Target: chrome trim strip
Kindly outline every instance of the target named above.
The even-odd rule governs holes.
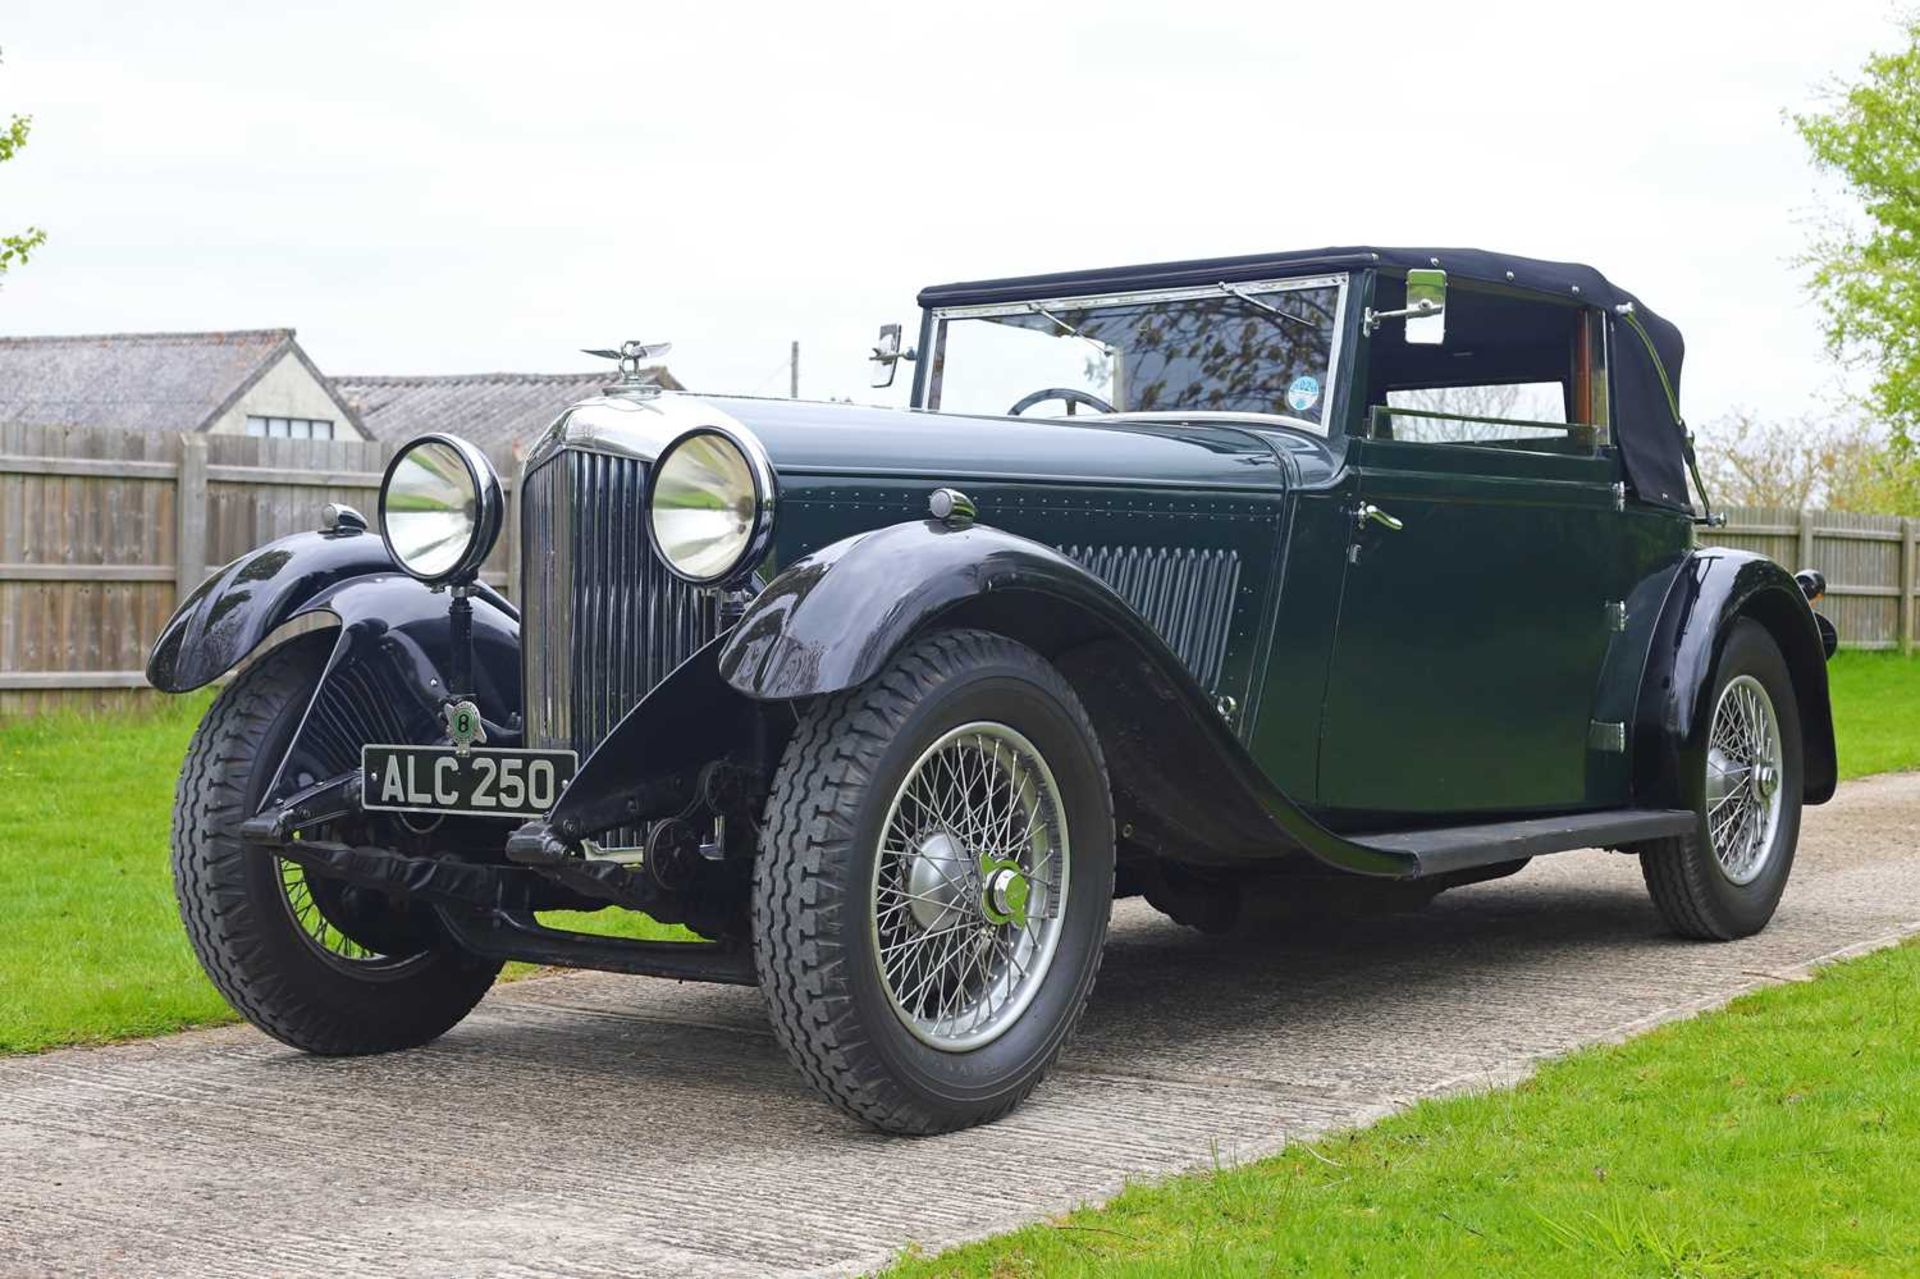
[[[941,469],[936,471],[911,467],[814,467],[786,465],[779,470],[782,478],[829,478],[847,480],[864,478],[925,480],[934,488],[945,482],[969,482],[999,484],[1028,483],[1111,489],[1117,488],[1257,494],[1273,495],[1284,481],[1278,478],[1268,483],[1253,482],[1176,479],[1169,480],[1134,476],[1093,476],[1046,472],[984,471]],[[804,495],[795,495],[787,500],[805,500]]]
[[[1064,309],[1217,298],[1225,296],[1271,294],[1332,287],[1338,291],[1332,320],[1325,389],[1320,400],[1322,423],[1304,428],[1329,439],[1335,432],[1335,389],[1344,387],[1342,362],[1352,274],[1342,273],[1234,283],[1232,292],[1224,293],[1220,283],[1154,290],[1059,297],[1043,297],[1012,302],[930,309],[927,325],[934,335],[932,350],[922,349],[922,362],[929,368],[926,411],[938,412],[944,374],[947,327],[950,320],[1036,314],[1043,308]]]
[[[1197,409],[1193,410],[1165,410],[1126,412],[1107,415],[1092,420],[1102,422],[1127,423],[1148,423],[1169,422],[1202,425],[1217,422],[1298,429],[1318,435],[1325,433],[1322,427],[1307,420],[1289,415],[1242,411]]]
[[[1143,291],[1024,299],[1016,302],[982,304],[932,309],[936,319],[976,318],[1034,313],[1036,307],[1057,308],[1083,308],[1101,305],[1119,305],[1200,299],[1215,299],[1225,296],[1217,282],[1201,285]],[[1342,273],[1235,283],[1235,288],[1250,295],[1346,285],[1350,275]]]

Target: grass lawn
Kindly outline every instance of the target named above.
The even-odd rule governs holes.
[[[175,913],[166,863],[172,792],[188,739],[209,698],[204,694],[160,703],[152,712],[105,717],[57,716],[0,723],[0,1053],[164,1032],[190,1025],[231,1020],[231,1014],[198,972]],[[1843,776],[1920,765],[1920,662],[1891,655],[1842,653],[1831,666]],[[557,920],[567,926],[645,936],[686,936],[626,912],[605,911]]]
[[[1121,1275],[1449,1275],[1846,1276],[1920,1273],[1920,1007],[1920,946],[1909,945],[1823,970],[1815,981],[1745,996],[1725,1009],[1613,1047],[1590,1049],[1549,1064],[1518,1088],[1425,1103],[1372,1127],[1295,1147],[1273,1159],[1130,1189],[1104,1208],[1084,1210],[930,1259],[909,1258],[887,1273],[895,1279],[930,1276]]]
[[[0,724],[0,1053],[161,1033],[193,1025],[231,1021],[235,1017],[199,971],[176,913],[168,864],[170,805],[188,740],[212,695],[201,694],[162,703],[150,712],[101,717],[55,716]],[[553,914],[542,917],[566,927],[650,937],[688,936],[628,912],[611,910],[581,915]],[[530,970],[515,964],[510,976]]]
[[[1920,769],[1920,657],[1908,658],[1895,653],[1841,651],[1828,663],[1840,768],[1842,778],[1882,772]]]

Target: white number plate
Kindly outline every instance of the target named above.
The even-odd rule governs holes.
[[[463,757],[452,747],[369,745],[363,746],[363,802],[365,809],[508,817],[538,817],[550,810],[577,770],[577,754],[571,751],[473,748]]]

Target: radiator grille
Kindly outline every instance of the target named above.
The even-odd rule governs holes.
[[[1061,552],[1086,567],[1147,620],[1205,689],[1215,690],[1220,680],[1240,572],[1239,556],[1231,550],[1210,550],[1067,546]]]
[[[644,507],[647,467],[635,459],[569,449],[527,476],[522,491],[521,595],[526,739],[528,746],[577,750],[584,759],[637,701],[718,630],[713,598],[667,573],[649,546]]]

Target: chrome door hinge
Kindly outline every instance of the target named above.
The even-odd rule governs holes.
[[[1612,486],[1612,492],[1614,500],[1614,509],[1618,512],[1624,512],[1626,505],[1627,487],[1624,482],[1615,482]]]
[[[1605,606],[1605,614],[1609,630],[1618,633],[1626,631],[1627,622],[1627,610],[1624,601],[1608,601]]]
[[[1588,740],[1589,749],[1609,753],[1620,753],[1626,750],[1626,725],[1622,722],[1590,721]]]

